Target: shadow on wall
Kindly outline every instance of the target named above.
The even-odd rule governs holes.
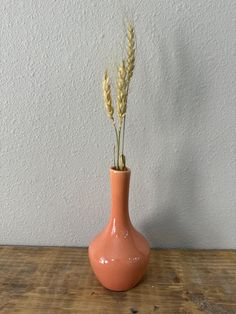
[[[174,63],[166,62],[166,56],[170,56],[170,52],[167,52],[167,48],[163,46],[159,47],[161,67],[164,69],[171,64],[171,68],[165,70],[167,79],[162,82],[166,95],[171,100],[170,104],[171,108],[169,112],[171,116],[168,121],[167,125],[162,125],[163,128],[169,128],[168,132],[181,138],[181,147],[176,155],[173,153],[171,157],[176,158],[173,169],[169,172],[169,176],[168,180],[162,180],[168,183],[168,193],[162,209],[159,205],[155,209],[156,215],[148,217],[146,222],[142,225],[142,229],[149,240],[152,247],[171,247],[194,248],[205,248],[209,247],[208,243],[217,243],[218,232],[214,228],[205,218],[204,208],[201,205],[201,172],[200,161],[197,152],[198,148],[194,141],[193,135],[203,121],[206,105],[207,93],[206,86],[207,73],[204,72],[204,58],[200,58],[198,50],[198,56],[194,57],[194,52],[188,48],[188,41],[183,38],[183,32],[179,32],[175,34],[175,42],[172,48],[174,52]],[[158,194],[158,185],[162,179],[156,175],[157,181],[156,189]],[[153,104],[154,111],[158,106]]]
[[[161,208],[159,207],[155,208],[156,214],[149,218],[143,226],[144,231],[152,247],[175,247],[192,248],[200,246],[197,238],[195,238],[196,234],[195,229],[195,224],[199,225],[199,216],[201,216],[201,210],[198,206],[198,170],[196,166],[192,161],[193,151],[185,149],[180,157],[175,169],[171,174],[167,182],[169,183],[166,205]],[[203,224],[200,228],[204,228]]]

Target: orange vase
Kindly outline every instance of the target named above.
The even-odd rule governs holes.
[[[118,171],[111,168],[110,171],[111,189],[112,195],[112,206],[110,218],[108,224],[105,228],[92,242],[89,247],[89,257],[92,268],[97,278],[105,288],[115,291],[125,291],[135,286],[140,280],[144,274],[148,263],[150,250],[147,240],[133,227],[129,217],[128,200],[129,194],[130,170],[122,171]]]

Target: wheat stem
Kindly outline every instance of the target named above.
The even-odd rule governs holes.
[[[119,145],[120,141],[119,137],[120,137],[118,132],[117,129],[117,128],[114,121],[113,120],[113,125],[115,132],[116,140],[117,152],[117,156],[119,156]],[[119,157],[117,157],[117,163],[115,167],[119,170],[119,162],[118,164]]]
[[[115,144],[113,147],[113,168],[116,168],[115,159]]]

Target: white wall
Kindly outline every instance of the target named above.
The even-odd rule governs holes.
[[[164,247],[221,248],[236,248],[236,43],[235,28],[236,0],[207,0],[190,1],[186,0],[144,1],[65,1],[24,0],[18,1],[2,0],[0,4],[0,75],[1,119],[0,244],[21,244],[86,246],[94,235],[106,225],[110,209],[109,168],[112,162],[113,132],[104,111],[101,88],[101,78],[106,64],[110,70],[122,58],[122,48],[127,20],[131,17],[136,27],[138,46],[137,64],[130,93],[127,121],[126,154],[128,165],[132,171],[130,198],[130,212],[134,225],[147,236],[153,246]]]

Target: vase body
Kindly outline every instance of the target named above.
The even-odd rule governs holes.
[[[133,226],[130,220],[128,204],[129,193],[130,171],[129,169],[125,171],[118,171],[111,168],[110,173],[112,200],[111,212],[109,222],[103,231],[93,240],[89,246],[89,260],[96,277],[105,288],[115,291],[125,291],[135,286],[140,280],[144,274],[148,263],[150,251],[149,245],[147,241]]]

